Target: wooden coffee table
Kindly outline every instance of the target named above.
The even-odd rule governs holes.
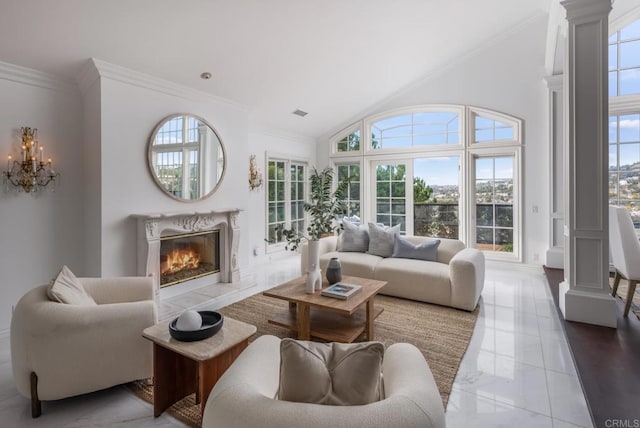
[[[263,295],[288,301],[289,309],[278,314],[268,321],[271,324],[280,326],[297,332],[297,339],[302,340],[310,340],[311,336],[328,341],[349,343],[355,341],[362,333],[366,333],[367,340],[374,340],[374,321],[384,310],[379,307],[374,307],[374,297],[387,282],[356,277],[346,276],[340,282],[361,285],[363,289],[345,300],[322,296],[320,291],[310,294],[305,293],[306,274],[300,277],[264,292]],[[323,288],[329,286],[325,279]]]
[[[211,390],[217,381],[238,356],[248,345],[248,338],[256,332],[256,327],[246,323],[225,317],[222,329],[212,337],[200,341],[190,342],[182,342],[171,338],[168,327],[169,321],[162,322],[147,328],[143,332],[143,336],[153,342],[153,394],[154,416],[159,416],[162,412],[181,399],[194,392],[196,393],[196,404],[201,404],[201,411],[204,411],[204,407]]]

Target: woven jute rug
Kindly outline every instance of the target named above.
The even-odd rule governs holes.
[[[629,311],[634,313],[639,320],[640,318],[640,285],[638,285],[635,292],[633,297],[631,306]],[[626,304],[627,297],[628,291],[628,281],[625,279],[621,279],[617,291],[617,297],[619,298]],[[611,290],[613,287],[614,278],[610,278],[610,284]]]
[[[414,345],[421,350],[429,365],[437,384],[445,409],[447,404],[454,379],[471,337],[478,315],[478,307],[473,313],[446,307],[391,297],[378,295],[375,304],[384,307],[384,312],[375,320],[375,340],[382,342],[387,347],[393,343],[406,342]],[[268,334],[282,337],[294,337],[288,330],[270,324],[266,321],[277,313],[289,307],[287,302],[260,295],[256,295],[219,310],[226,316],[252,324],[257,327],[257,333],[248,340],[251,342],[261,335]],[[195,395],[193,394],[170,407],[168,412],[189,425],[195,427],[201,427],[200,407],[195,405]],[[152,386],[148,383],[138,382],[129,385],[135,393],[148,402],[152,402]]]

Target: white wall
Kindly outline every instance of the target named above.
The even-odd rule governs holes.
[[[22,295],[31,288],[49,282],[64,263],[80,275],[84,274],[82,229],[83,219],[82,117],[80,97],[75,85],[58,81],[43,73],[0,62],[0,93],[3,101],[0,105],[0,170],[5,172],[9,153],[19,160],[21,139],[20,128],[26,126],[38,128],[38,140],[44,147],[44,155],[52,157],[55,169],[61,173],[61,183],[55,193],[46,192],[34,198],[28,194],[15,194],[0,191],[0,220],[2,227],[0,234],[0,270],[2,277],[0,288],[0,334],[9,328],[12,308]]]
[[[259,190],[249,192],[248,205],[249,228],[251,259],[257,263],[263,262],[270,257],[277,257],[277,254],[265,254],[266,245],[266,223],[267,173],[266,152],[288,156],[292,159],[308,160],[311,166],[315,166],[316,148],[316,141],[307,137],[276,134],[261,130],[252,130],[249,134],[249,146],[250,154],[256,155],[256,162],[263,174],[264,186]],[[246,183],[248,179],[248,162],[247,164],[247,174],[245,178]],[[254,252],[254,247],[257,251],[257,256]]]
[[[248,187],[246,178],[248,171],[248,113],[239,106],[187,90],[181,92],[179,88],[155,78],[118,68],[116,76],[111,65],[103,64],[98,66],[101,72],[100,82],[101,170],[100,190],[101,198],[101,234],[100,263],[102,276],[133,275],[137,274],[136,257],[136,221],[129,216],[135,214],[159,212],[202,211],[230,208],[244,209],[240,216],[241,236],[239,252],[241,269],[248,264]],[[222,184],[212,196],[202,201],[190,203],[179,202],[169,197],[156,186],[147,166],[147,143],[153,129],[165,116],[182,112],[194,114],[202,117],[214,126],[226,148],[227,168]]]
[[[548,245],[548,222],[549,214],[548,187],[548,141],[546,107],[546,89],[543,79],[545,75],[545,49],[547,26],[547,15],[540,14],[528,20],[518,27],[476,50],[447,67],[404,90],[350,121],[345,122],[344,127],[365,116],[401,107],[424,104],[462,104],[488,108],[519,117],[524,121],[523,181],[524,263],[541,264]],[[325,165],[328,161],[328,142],[329,134],[318,140],[318,162]],[[533,206],[538,206],[538,213],[533,213]]]

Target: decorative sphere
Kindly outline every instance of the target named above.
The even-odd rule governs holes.
[[[191,331],[200,329],[202,325],[202,316],[198,312],[191,310],[187,310],[180,315],[177,320],[176,325],[176,329],[186,331]]]

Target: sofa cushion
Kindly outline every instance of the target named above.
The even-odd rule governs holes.
[[[384,345],[379,342],[367,342],[350,344],[334,343],[320,343],[284,338],[280,344],[280,357],[279,400],[330,405],[364,405],[380,400],[381,371],[384,352]]]
[[[394,237],[394,245],[392,257],[399,258],[404,258],[428,261],[437,261],[437,250],[440,243],[440,239],[437,239],[415,244],[397,234]]]
[[[466,248],[465,244],[456,239],[439,238],[441,242],[438,247],[437,256],[437,262],[448,264],[453,257],[459,252]],[[434,238],[421,236],[403,236],[404,239],[415,244],[420,244],[420,243],[433,241]]]
[[[391,257],[393,252],[394,240],[394,236],[400,232],[400,226],[399,224],[389,228],[384,228],[372,223],[368,223],[369,235],[369,241],[368,254],[375,255],[382,257]]]
[[[449,266],[443,263],[410,259],[396,258],[386,258],[381,260],[376,267],[373,279],[387,281],[387,285],[381,289],[380,294],[386,294],[399,297],[445,305],[450,305],[451,299],[451,287]]]
[[[345,220],[343,222],[344,229],[341,235],[341,239],[339,240],[340,246],[337,250],[345,252],[359,252],[363,253],[367,251],[369,246],[369,234],[366,225],[357,225]]]
[[[50,300],[68,304],[79,305],[84,305],[95,306],[96,303],[92,297],[87,294],[82,284],[79,280],[65,264],[59,272],[55,279],[51,283],[47,290],[47,294]]]
[[[320,267],[322,272],[326,272],[327,265],[332,257],[337,257],[340,261],[343,275],[354,276],[373,279],[376,266],[381,259],[381,257],[364,253],[350,252],[345,252],[331,251],[320,256]]]

